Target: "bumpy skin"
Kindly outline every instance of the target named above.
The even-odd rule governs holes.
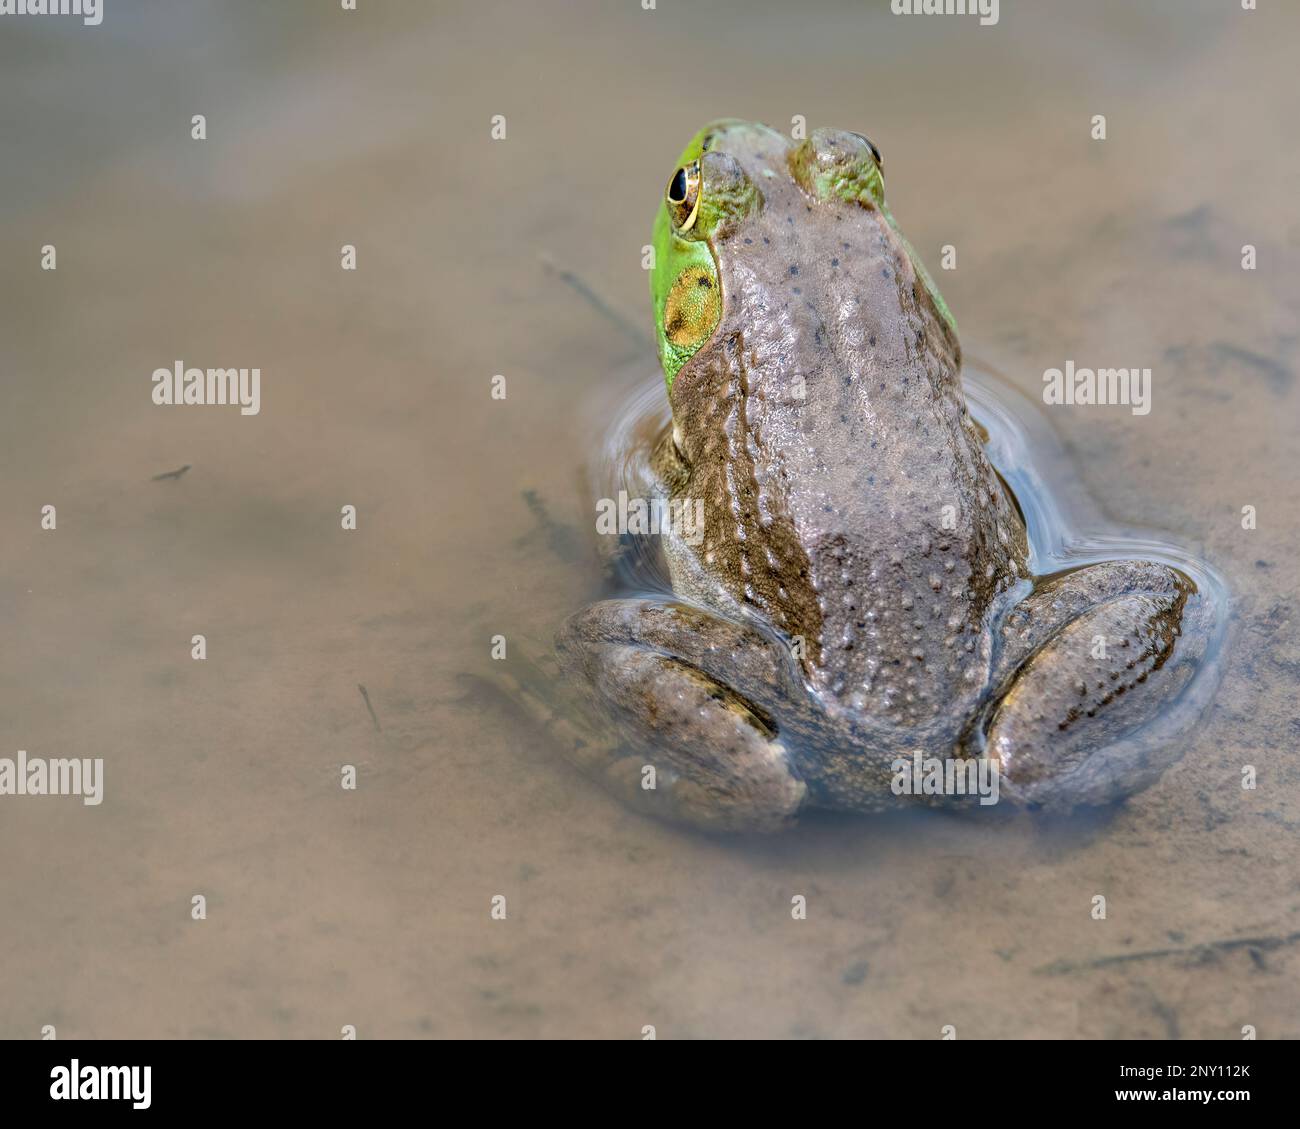
[[[986,457],[961,391],[959,342],[949,312],[886,209],[875,152],[858,134],[822,129],[800,144],[749,122],[721,122],[702,130],[683,155],[683,166],[700,169],[698,195],[682,201],[688,178],[671,183],[656,226],[658,265],[651,286],[674,423],[650,456],[646,493],[705,505],[703,539],[663,538],[676,598],[607,601],[570,619],[559,639],[560,660],[613,719],[624,737],[622,787],[644,807],[707,827],[778,829],[806,806],[875,811],[901,802],[889,789],[894,759],[913,755],[997,757],[1004,800],[1060,806],[1104,801],[1148,782],[1142,752],[1108,755],[1182,689],[1205,650],[1205,609],[1191,579],[1164,565],[1138,561],[1110,562],[1035,582],[1028,574],[1026,532],[1014,501]],[[649,797],[629,767],[640,759],[661,771]]]

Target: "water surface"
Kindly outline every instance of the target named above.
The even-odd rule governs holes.
[[[1300,13],[1213,3],[1006,4],[992,29],[951,18],[892,18],[883,3],[640,5],[391,2],[348,13],[303,3],[111,4],[102,28],[22,22],[0,28],[0,521],[7,534],[0,557],[0,712],[5,750],[105,758],[105,802],[0,798],[0,1036],[122,1036],[379,1036],[661,1036],[937,1036],[1220,1037],[1300,1035],[1297,724],[1297,253],[1294,43]],[[1222,687],[1173,768],[1124,806],[1064,821],[912,815],[818,819],[777,840],[709,839],[636,817],[570,767],[528,721],[464,680],[487,667],[492,635],[535,645],[597,590],[585,477],[618,394],[654,375],[641,248],[672,160],[699,124],[729,114],[786,126],[794,116],[867,132],[883,151],[892,210],[932,269],[944,244],[958,247],[958,270],[935,272],[972,356],[1037,405],[1043,370],[1064,364],[1152,367],[1153,410],[1041,408],[1040,472],[1089,500],[1101,529],[1152,529],[1211,563],[1233,598]],[[148,374],[176,361],[262,367],[262,412],[153,406]],[[37,270],[42,244],[58,245],[58,271]],[[339,271],[341,244],[358,247],[358,272]],[[190,140],[191,114],[207,114],[209,140]],[[340,765],[358,766],[357,791],[340,789]],[[1244,243],[1258,246],[1259,270],[1239,269]],[[208,660],[190,660],[192,634],[207,635]],[[489,140],[491,115],[507,115],[507,139]],[[358,530],[340,530],[341,506],[357,506]],[[45,504],[57,505],[58,531],[39,530]],[[207,896],[207,921],[190,920],[193,895]],[[1096,113],[1107,115],[1108,140],[1088,136]],[[808,920],[790,919],[794,894],[808,898]],[[1259,788],[1241,789],[1242,765],[1257,766]]]

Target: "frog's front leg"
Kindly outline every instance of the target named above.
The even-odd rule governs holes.
[[[1089,566],[1045,580],[1009,614],[1003,626],[994,671],[995,698],[984,719],[987,753],[1000,764],[1003,791],[1017,801],[1059,808],[1105,802],[1145,786],[1165,767],[1151,760],[1149,743],[1128,739],[1170,709],[1204,661],[1213,630],[1214,611],[1189,577],[1168,566],[1144,561],[1114,561]]]
[[[787,681],[779,646],[754,630],[673,600],[621,599],[593,604],[567,621],[556,643],[561,663],[572,678],[587,686],[624,739],[624,755],[610,754],[602,770],[606,780],[623,799],[644,811],[709,829],[773,831],[789,825],[804,801],[807,787],[795,772],[769,712],[759,701],[781,698]],[[646,767],[653,767],[654,788],[646,788]]]

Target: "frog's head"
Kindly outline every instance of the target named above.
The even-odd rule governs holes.
[[[818,129],[797,143],[765,125],[726,118],[704,127],[688,143],[667,182],[655,219],[651,284],[658,349],[669,392],[680,369],[712,338],[721,323],[732,279],[725,278],[719,248],[733,240],[757,241],[759,220],[766,206],[788,209],[793,195],[806,202],[786,220],[807,229],[817,223],[817,204],[828,205],[828,215],[846,203],[876,214],[905,250],[939,314],[956,336],[952,317],[920,261],[900,233],[886,205],[879,150],[863,135],[835,129]]]
[[[669,390],[680,368],[714,334],[722,315],[722,291],[716,251],[717,241],[761,205],[761,195],[739,161],[718,142],[729,135],[734,142],[742,131],[763,131],[765,127],[729,120],[712,123],[697,133],[683,151],[662,195],[655,222],[653,243],[655,256],[651,279],[657,345]]]

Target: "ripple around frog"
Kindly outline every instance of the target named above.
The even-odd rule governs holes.
[[[1104,751],[1107,761],[1116,764],[1141,753],[1155,776],[1182,756],[1174,742],[1199,719],[1217,689],[1221,677],[1230,606],[1225,582],[1207,562],[1183,545],[1149,529],[1116,523],[1102,515],[1094,497],[1076,477],[1075,459],[1067,454],[1044,412],[983,361],[968,358],[963,366],[963,386],[972,415],[988,431],[987,454],[1017,499],[1026,523],[1030,548],[1029,565],[1036,576],[1044,576],[1108,560],[1148,560],[1171,565],[1192,579],[1205,603],[1210,629],[1204,656],[1194,676],[1166,711]]]
[[[1104,516],[1095,499],[1076,476],[1076,460],[1066,452],[1043,411],[986,363],[968,355],[962,368],[963,388],[971,414],[988,434],[985,451],[1016,500],[1026,524],[1033,576],[1043,577],[1110,560],[1147,560],[1172,566],[1192,579],[1204,600],[1211,625],[1205,653],[1194,676],[1164,712],[1105,750],[1106,761],[1118,765],[1141,757],[1151,781],[1182,756],[1176,741],[1199,719],[1215,693],[1221,676],[1230,607],[1226,586],[1217,571],[1187,547],[1152,530],[1118,523]],[[615,381],[601,398],[605,421],[614,420],[589,467],[595,497],[614,497],[621,489],[635,497],[648,477],[648,458],[655,441],[672,423],[661,375],[647,376],[639,375],[632,391]],[[636,537],[620,561],[616,581],[620,595],[664,596],[673,594],[666,564],[653,537]],[[998,610],[993,626],[1015,605],[1011,600]],[[753,625],[769,635],[780,638],[769,626],[756,620]],[[1026,581],[1016,595],[1030,591]]]

